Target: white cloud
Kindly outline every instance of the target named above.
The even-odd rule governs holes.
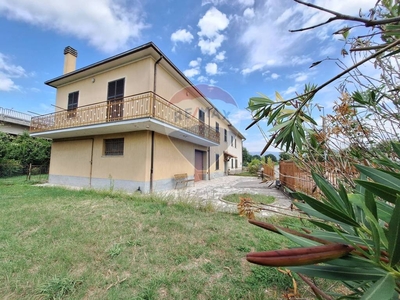
[[[25,77],[27,76],[26,72],[23,67],[11,64],[8,57],[1,53],[0,54],[0,91],[5,91],[18,90],[19,88],[15,83],[13,79],[14,78],[18,78]]]
[[[240,29],[238,41],[243,47],[247,54],[244,64],[242,73],[245,74],[252,71],[262,70],[266,66],[272,67],[279,66],[293,66],[306,64],[312,62],[316,49],[306,49],[310,41],[315,41],[315,39],[324,39],[333,32],[333,28],[344,25],[342,23],[328,24],[317,29],[303,32],[294,33],[290,33],[288,29],[296,29],[326,21],[331,15],[305,6],[300,4],[296,4],[292,1],[286,1],[264,0],[263,4],[255,6],[254,11],[254,17],[250,19],[238,18]],[[349,1],[335,0],[316,0],[315,4],[345,13],[358,15],[358,10],[361,6],[366,12],[365,7],[373,7],[376,1],[372,0]],[[300,54],[307,50],[307,55]]]
[[[248,68],[243,69],[241,72],[243,75],[246,75],[255,71],[260,70],[265,66],[262,64],[257,64],[255,65],[254,65]]]
[[[200,70],[197,68],[192,68],[190,69],[184,70],[183,72],[186,77],[190,78],[196,76],[200,74]]]
[[[218,65],[215,63],[208,63],[205,68],[207,74],[210,75],[216,75],[218,72]]]
[[[238,0],[238,3],[242,5],[247,7],[248,6],[253,6],[255,1],[253,0]]]
[[[288,78],[294,79],[296,83],[297,82],[303,82],[307,80],[308,80],[309,76],[310,75],[303,72],[298,72],[300,73],[296,73],[288,76]]]
[[[233,112],[233,113],[229,115],[229,119],[234,126],[238,126],[241,122],[247,121],[245,122],[249,124],[252,119],[251,113],[248,110],[244,109],[240,109]]]
[[[281,76],[276,73],[272,73],[271,76],[272,79],[277,79]]]
[[[225,55],[226,51],[222,51],[218,53],[215,57],[216,60],[219,61],[223,61],[227,58],[226,57]]]
[[[189,69],[183,71],[184,75],[190,78],[191,78],[200,74],[200,68],[202,59],[199,57],[195,60],[193,60],[189,62]]]
[[[175,43],[179,42],[186,43],[191,43],[194,37],[193,36],[190,32],[185,29],[180,29],[171,34],[171,41]]]
[[[82,40],[86,40],[91,45],[105,52],[112,52],[122,49],[127,48],[132,41],[140,37],[142,30],[147,27],[143,20],[143,15],[140,6],[140,2],[136,1],[127,5],[124,1],[114,0],[87,0],[83,1],[79,0],[60,1],[46,0],[37,1],[25,0],[0,0],[0,14],[5,16],[10,19],[21,21],[43,28],[52,30],[56,32],[74,36]]]
[[[208,78],[204,76],[199,76],[197,79],[198,82],[203,83],[204,83],[208,82]]]
[[[287,96],[295,96],[293,95],[297,92],[301,92],[300,89],[300,88],[302,85],[297,83],[293,86],[288,87],[282,94],[282,95]]]
[[[255,15],[254,10],[253,8],[246,8],[244,12],[243,11],[243,16],[248,19],[250,19],[254,18]]]
[[[199,21],[198,24],[200,31],[198,32],[199,38],[198,46],[199,46],[203,54],[214,55],[221,46],[223,41],[225,40],[225,36],[220,33],[227,28],[229,24],[229,20],[226,15],[214,7],[211,7],[206,13]]]
[[[199,67],[202,60],[201,58],[198,58],[195,60],[190,61],[189,66],[190,67],[194,68]]]

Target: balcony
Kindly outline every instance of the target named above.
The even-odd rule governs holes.
[[[66,138],[136,131],[143,130],[149,130],[204,146],[214,146],[219,144],[220,137],[219,132],[175,105],[155,94],[150,92],[129,96],[119,100],[107,101],[79,107],[73,110],[67,110],[31,118],[30,132],[32,136],[51,138]]]

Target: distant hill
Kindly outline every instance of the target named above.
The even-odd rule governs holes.
[[[279,158],[279,156],[280,152],[268,152],[268,151],[262,155],[264,156],[268,154],[273,154],[278,160]],[[248,152],[252,155],[260,155],[260,152]]]

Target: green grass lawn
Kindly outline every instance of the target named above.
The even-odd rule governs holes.
[[[260,267],[249,263],[244,259],[247,252],[281,248],[289,245],[286,239],[251,225],[243,218],[236,215],[216,212],[209,206],[197,208],[185,201],[175,203],[170,199],[147,195],[134,195],[86,190],[77,191],[60,188],[35,186],[23,180],[0,179],[0,299],[272,299],[281,298],[286,289],[292,286],[292,280],[273,268]],[[300,222],[283,218],[274,220],[282,224],[288,223],[300,226]]]

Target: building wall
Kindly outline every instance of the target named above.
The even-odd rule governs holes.
[[[174,174],[187,173],[189,179],[194,179],[195,167],[194,163],[195,159],[195,150],[199,150],[204,152],[204,159],[203,163],[205,170],[205,174],[207,171],[207,147],[197,145],[156,133],[155,135],[154,154],[154,171],[153,176],[154,182],[153,186],[155,190],[164,190],[173,189],[175,186]]]
[[[82,106],[99,102],[107,101],[107,96],[108,82],[120,79],[125,77],[125,88],[124,95],[127,96],[145,92],[152,91],[153,87],[153,75],[154,61],[150,58],[144,58],[144,59],[101,73],[61,87],[57,88],[56,105],[60,108],[56,108],[57,112],[61,108],[66,110],[68,102],[68,94],[79,90],[79,95],[78,106]]]
[[[79,140],[57,141],[53,142],[50,166],[50,183],[78,186],[108,189],[112,188],[129,191],[133,191],[140,187],[143,192],[149,189],[150,173],[150,134],[147,130],[121,134],[97,136],[91,138]],[[120,156],[104,156],[104,140],[111,138],[124,138],[124,154]],[[89,165],[92,158],[92,166]],[[92,154],[92,144],[93,146],[93,157]]]
[[[137,131],[133,132],[110,135],[100,135],[85,139],[62,141],[54,140],[50,168],[50,182],[60,184],[108,189],[119,189],[129,191],[135,191],[138,187],[145,192],[150,191],[151,131]],[[173,176],[180,173],[187,173],[190,179],[194,177],[195,169],[195,151],[199,150],[204,152],[204,179],[227,175],[227,170],[232,169],[231,162],[224,163],[224,151],[236,156],[234,164],[235,172],[242,169],[242,142],[239,137],[235,137],[237,146],[231,145],[231,136],[235,134],[229,129],[227,121],[210,113],[210,104],[202,98],[196,96],[196,92],[185,86],[181,79],[176,78],[160,64],[157,66],[156,93],[198,118],[200,109],[205,112],[205,123],[215,128],[215,121],[219,123],[221,136],[220,145],[208,148],[156,133],[154,135],[154,158],[153,191],[173,189],[175,184]],[[56,103],[59,110],[67,108],[68,94],[79,90],[79,96],[78,107],[107,100],[107,92],[108,82],[119,79],[125,78],[125,96],[152,91],[154,82],[154,69],[155,59],[148,57],[105,72],[100,73],[58,88]],[[124,137],[124,156],[104,156],[104,139]],[[215,159],[219,153],[219,168],[217,171]],[[227,142],[224,141],[224,129],[228,130]],[[208,167],[211,172],[207,175]]]

